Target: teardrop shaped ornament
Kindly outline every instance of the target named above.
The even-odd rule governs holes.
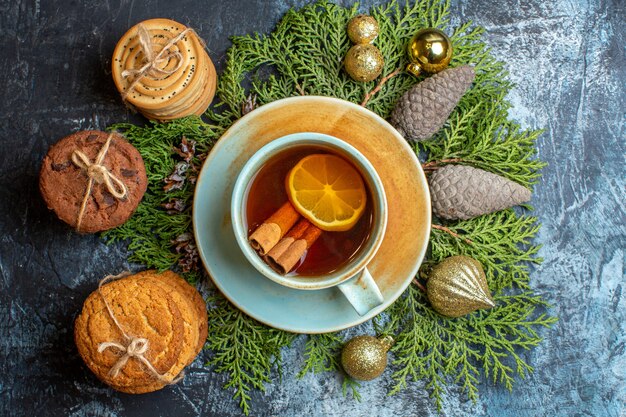
[[[487,284],[486,277],[481,264],[471,257],[459,255],[448,258],[437,265],[431,271],[426,285],[428,298],[436,312],[448,317],[459,317],[480,309],[488,309],[495,306],[494,302]]]

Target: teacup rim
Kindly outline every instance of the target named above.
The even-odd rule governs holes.
[[[236,179],[231,198],[230,210],[233,230],[237,243],[248,262],[265,277],[279,284],[290,288],[306,290],[318,290],[336,286],[353,278],[369,264],[376,254],[384,239],[387,223],[388,210],[386,196],[383,184],[373,164],[356,148],[344,140],[328,134],[316,132],[298,132],[279,137],[267,143],[256,151],[243,166]],[[368,240],[366,253],[359,256],[353,261],[339,270],[326,275],[301,277],[280,275],[267,265],[248,243],[247,231],[244,220],[245,214],[244,206],[248,189],[250,182],[258,172],[260,168],[280,150],[292,146],[306,145],[306,144],[326,146],[346,154],[345,156],[358,165],[367,182],[371,181],[378,191],[371,190],[370,194],[375,197],[375,210],[379,211],[380,220],[375,223],[372,234]]]

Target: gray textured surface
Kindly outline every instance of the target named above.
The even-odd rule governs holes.
[[[222,66],[229,35],[269,31],[288,7],[305,1],[110,1],[1,1],[0,5],[2,110],[0,128],[0,309],[0,415],[68,415],[75,416],[146,415],[240,415],[238,407],[221,387],[225,378],[202,368],[202,357],[196,361],[183,384],[144,396],[120,395],[105,388],[82,366],[71,340],[72,322],[83,300],[105,273],[119,270],[124,264],[124,249],[104,246],[96,237],[73,235],[47,211],[37,192],[38,166],[49,145],[69,132],[87,128],[106,128],[110,123],[135,119],[122,108],[109,75],[109,61],[115,42],[130,25],[147,17],[164,16],[192,24],[206,41],[218,68]],[[550,163],[532,201],[543,224],[538,240],[546,262],[532,273],[534,286],[554,304],[554,313],[562,318],[552,331],[542,331],[547,340],[526,357],[537,370],[511,392],[483,381],[480,401],[474,406],[453,389],[449,391],[441,416],[626,416],[626,298],[624,286],[625,217],[624,120],[625,114],[624,1],[595,0],[500,0],[454,1],[451,15],[456,23],[470,19],[487,28],[486,38],[499,58],[505,60],[517,87],[510,96],[514,106],[510,113],[526,127],[547,129],[538,142],[540,158]],[[420,382],[395,397],[386,397],[390,374],[363,386],[363,403],[341,397],[339,377],[310,375],[299,381],[293,377],[300,367],[303,338],[285,353],[286,365],[282,382],[276,379],[265,392],[253,394],[253,415],[296,416],[353,416],[438,415]],[[365,333],[367,325],[349,333]]]

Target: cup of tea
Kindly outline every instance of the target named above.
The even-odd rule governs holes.
[[[383,240],[387,223],[387,203],[383,185],[374,167],[358,150],[343,140],[322,133],[304,132],[289,135],[276,139],[259,149],[248,161],[242,169],[234,186],[231,203],[231,216],[234,233],[238,244],[247,260],[264,276],[283,286],[304,290],[317,290],[336,286],[343,294],[359,314],[363,315],[384,302],[383,297],[367,267],[375,255]],[[287,178],[294,167],[305,158],[322,154],[324,161],[336,161],[353,167],[361,178],[365,193],[365,204],[360,206],[358,220],[347,230],[322,230],[307,220],[289,201]],[[303,199],[314,198],[317,190],[304,195]],[[256,242],[256,235],[262,235]]]

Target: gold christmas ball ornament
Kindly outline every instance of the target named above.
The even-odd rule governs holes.
[[[428,28],[418,31],[412,38],[408,45],[408,54],[411,62],[407,67],[407,71],[418,77],[424,71],[430,73],[436,73],[445,69],[448,65],[452,57],[453,50],[451,42],[447,35],[440,30],[432,28]]]
[[[480,309],[487,309],[495,306],[486,279],[482,266],[479,262],[472,258],[465,256],[454,256],[446,259],[432,269],[426,284],[427,296],[434,310],[442,315],[450,317],[459,317]]]
[[[389,336],[378,338],[371,336],[364,335],[353,338],[344,345],[341,356],[341,361],[343,368],[348,375],[357,380],[367,381],[378,377],[383,373],[387,365],[387,352],[393,344],[394,340]]]
[[[362,82],[368,82],[373,80],[381,74],[384,64],[384,60],[381,53],[378,48],[370,44],[365,44],[363,45],[355,45],[348,50],[344,62],[345,70],[354,80]]]
[[[379,27],[377,21],[372,16],[366,15],[357,15],[348,21],[347,30],[348,36],[353,43],[358,44],[367,44],[373,42],[379,33]]]

